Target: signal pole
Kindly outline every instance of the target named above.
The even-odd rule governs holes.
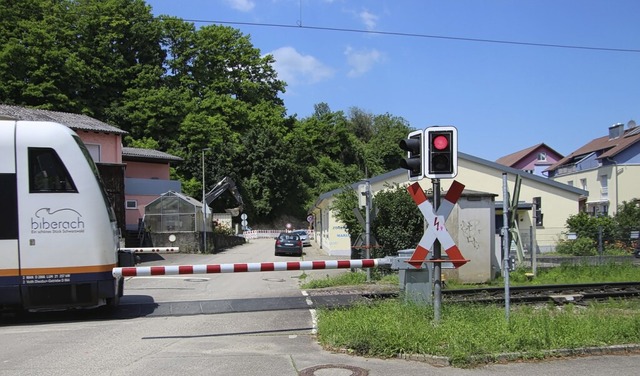
[[[434,274],[434,319],[435,323],[439,323],[441,316],[441,294],[442,289],[441,280],[441,268],[442,264],[440,260],[442,259],[441,250],[441,245],[438,239],[435,239],[433,246],[433,259],[437,261],[433,264]],[[434,206],[434,212],[437,211],[440,205],[440,179],[432,179]],[[433,224],[429,224],[431,227]]]
[[[366,199],[365,204],[365,249],[365,254],[367,259],[370,259],[370,222],[371,200],[370,183],[367,178],[365,185],[365,195]],[[367,268],[366,273],[366,278],[367,282],[371,282],[371,272],[370,268]]]

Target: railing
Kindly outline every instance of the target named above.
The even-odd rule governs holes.
[[[251,230],[249,231],[245,231],[239,236],[243,236],[245,239],[249,239],[276,238],[283,231],[277,230]]]
[[[268,238],[272,239],[278,237],[279,234],[287,231],[283,230],[251,230],[245,231],[239,235],[247,239],[257,239]],[[310,239],[314,239],[314,232],[311,230],[307,230],[308,235]]]

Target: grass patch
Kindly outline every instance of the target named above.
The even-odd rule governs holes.
[[[537,306],[517,306],[511,309],[509,323],[505,318],[504,307],[462,304],[448,304],[443,306],[440,323],[433,325],[433,307],[415,304],[398,299],[367,305],[357,305],[349,308],[332,310],[323,309],[318,312],[318,340],[327,349],[345,349],[358,355],[380,357],[394,357],[400,354],[432,355],[449,357],[455,366],[470,366],[482,359],[491,359],[495,354],[508,353],[523,353],[514,357],[536,357],[548,350],[640,343],[640,300],[595,302],[585,306],[567,305],[559,308],[553,305]]]
[[[366,284],[367,282],[367,276],[366,271],[356,270],[357,271],[347,272],[332,276],[326,276],[326,278],[310,280],[302,284],[300,288],[307,289],[312,289],[342,286],[348,286]],[[378,284],[391,284],[398,286],[399,282],[397,273],[391,274],[383,274],[374,269],[371,272],[371,282]]]
[[[610,300],[606,302],[593,302],[587,305],[521,305],[511,306],[510,319],[506,322],[504,307],[466,304],[443,304],[440,322],[435,326],[432,306],[415,304],[402,298],[332,310],[322,309],[318,311],[318,339],[325,348],[336,350],[346,350],[358,355],[386,358],[404,354],[444,356],[449,358],[454,366],[470,366],[495,359],[498,354],[509,353],[515,359],[544,357],[545,351],[640,343],[640,300]],[[525,274],[529,270],[519,269],[509,275],[512,285],[640,281],[640,269],[630,263],[594,266],[586,265],[568,265],[547,269],[539,269],[538,276],[530,281]],[[307,282],[303,287],[307,289],[366,283],[366,272],[359,271]],[[389,283],[398,286],[398,274],[383,276],[379,273],[371,273],[375,283]],[[447,280],[447,288],[478,287],[460,284],[453,280]],[[488,286],[503,286],[503,279],[497,279]]]
[[[308,281],[300,286],[305,289],[310,289],[332,287],[340,286],[357,285],[366,283],[366,273],[362,272],[347,272],[334,276],[328,276],[323,279],[316,279]]]
[[[524,274],[530,270],[524,268],[520,268],[510,274],[510,282],[515,285],[548,284],[564,284],[587,283],[610,282],[640,282],[640,269],[632,263],[612,263],[601,265],[574,265],[564,264],[558,267],[538,269],[538,275],[530,281]],[[493,283],[503,286],[504,282],[501,277]]]
[[[525,274],[531,271],[525,268],[519,268],[515,271],[510,273],[510,285],[516,286],[533,285],[560,284],[592,283],[605,282],[640,282],[640,268],[632,263],[613,263],[601,265],[573,265],[567,264],[552,268],[539,268],[537,277],[531,279]],[[329,276],[325,278],[306,281],[301,287],[307,289],[366,284],[366,271],[358,270],[353,272],[347,272],[334,276]],[[490,287],[504,286],[504,279],[500,277],[486,284],[464,284],[452,279],[446,279],[446,288],[454,289],[463,288],[472,288],[485,286]],[[372,283],[399,285],[398,272],[387,274],[372,268],[371,277]]]

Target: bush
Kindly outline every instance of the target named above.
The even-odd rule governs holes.
[[[609,243],[604,244],[604,252],[606,255],[621,256],[628,255],[633,252],[633,247],[627,246],[626,242],[620,241]]]
[[[616,223],[613,218],[606,216],[592,216],[585,212],[581,212],[576,215],[570,216],[566,221],[569,231],[575,233],[580,238],[589,238],[596,242],[599,235],[599,229],[602,228],[602,233],[603,241],[608,242],[613,241],[616,230]]]
[[[597,250],[595,242],[591,239],[587,237],[579,237],[574,240],[560,240],[556,247],[556,251],[561,254],[565,255],[576,256],[593,256],[597,254]]]

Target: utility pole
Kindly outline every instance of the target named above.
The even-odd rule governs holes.
[[[202,173],[202,192],[203,214],[204,212],[203,219],[203,246],[201,251],[206,254],[207,246],[207,204],[205,200],[205,186],[206,182],[205,175],[205,170],[204,155],[205,151],[211,150],[209,147],[201,149]]]
[[[507,183],[508,183],[507,174],[503,172],[503,229],[502,227],[503,242],[502,246],[503,250],[503,271],[504,279],[505,301],[505,313],[506,321],[509,322],[510,302],[510,282],[509,278],[510,274],[509,272],[510,256],[510,243],[508,219],[508,209],[509,195]]]

